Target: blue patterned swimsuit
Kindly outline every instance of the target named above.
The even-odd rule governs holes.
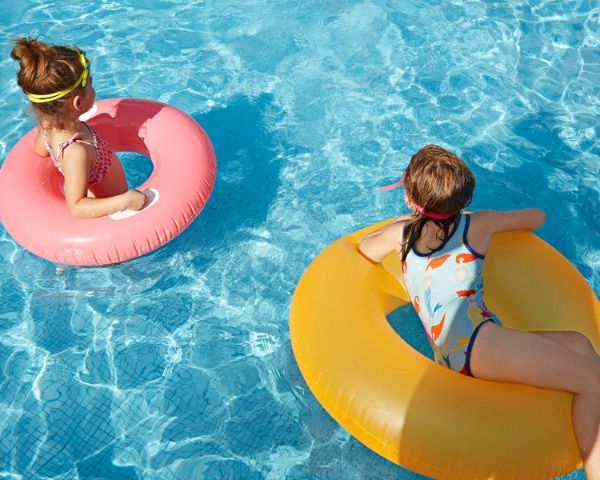
[[[425,328],[437,362],[441,365],[463,374],[472,375],[469,362],[472,346],[481,325],[488,321],[500,323],[494,315],[486,307],[483,300],[483,289],[482,266],[484,257],[472,249],[467,240],[470,216],[466,214],[460,214],[456,228],[444,246],[428,254],[418,252],[414,245],[403,264],[404,281],[414,307]]]

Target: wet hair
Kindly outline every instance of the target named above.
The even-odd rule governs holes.
[[[452,153],[436,145],[427,145],[417,152],[411,159],[405,172],[404,183],[405,191],[410,201],[421,207],[424,211],[442,214],[453,214],[449,218],[441,220],[433,219],[416,211],[406,224],[401,250],[402,260],[405,260],[409,252],[421,235],[424,227],[428,222],[432,222],[440,228],[437,237],[442,243],[436,250],[443,248],[457,224],[458,214],[470,203],[475,185],[475,177],[464,161]]]
[[[80,51],[77,47],[70,47],[50,45],[36,39],[20,37],[16,39],[10,57],[20,62],[20,69],[17,75],[17,83],[25,93],[44,94],[49,94],[69,88],[76,83],[83,71],[83,67],[79,59]],[[65,109],[70,99],[81,92],[82,87],[80,86],[64,97],[47,103],[32,103],[32,108],[43,128],[70,128],[70,120],[65,115]]]

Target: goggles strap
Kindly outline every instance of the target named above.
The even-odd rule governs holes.
[[[83,67],[83,71],[75,84],[68,88],[55,93],[45,94],[40,94],[26,93],[26,95],[32,103],[45,103],[57,100],[64,97],[80,86],[86,86],[89,75],[89,66],[91,63],[85,55],[85,52],[80,52],[79,59]]]

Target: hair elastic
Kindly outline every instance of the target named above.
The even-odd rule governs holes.
[[[430,212],[418,205],[413,202],[412,204],[416,211],[425,216],[432,219],[439,220],[444,220],[452,217],[456,215],[458,212],[452,213],[440,213]]]
[[[440,213],[430,212],[426,210],[422,207],[413,202],[412,204],[416,211],[422,215],[435,220],[444,220],[450,218],[459,212],[451,213]],[[407,172],[404,172],[400,180],[390,185],[379,188],[380,191],[389,191],[404,185],[405,177]]]

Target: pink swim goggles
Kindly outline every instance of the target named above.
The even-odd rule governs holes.
[[[427,211],[422,207],[413,202],[412,204],[416,211],[425,216],[432,219],[439,220],[444,220],[454,216],[457,213],[447,213],[443,214],[432,212]],[[406,177],[406,172],[404,172],[400,180],[392,184],[379,188],[380,191],[389,191],[397,188],[404,185],[405,175]]]

